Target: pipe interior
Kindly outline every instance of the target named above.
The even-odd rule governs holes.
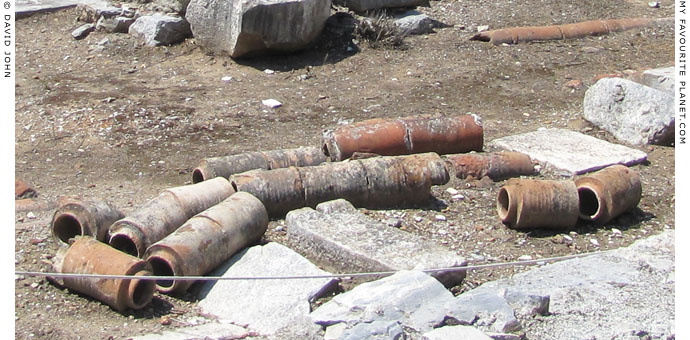
[[[112,237],[110,241],[110,245],[114,248],[133,256],[138,257],[138,251],[136,245],[132,239],[125,235],[117,234]]]
[[[82,226],[80,222],[77,217],[71,214],[62,214],[56,218],[53,224],[53,231],[59,240],[63,242],[68,244],[70,239],[83,234],[82,230]]]
[[[151,265],[153,270],[154,276],[173,276],[175,275],[174,271],[168,262],[164,259],[157,256],[153,256],[148,259],[148,261]],[[156,285],[164,289],[168,289],[172,287],[175,281],[173,280],[156,280]]]
[[[135,286],[132,295],[132,299],[134,307],[138,308],[145,305],[149,303],[152,298],[153,294],[155,290],[155,282],[152,280],[132,280],[130,284]]]
[[[205,180],[203,172],[199,169],[198,168],[194,170],[192,176],[192,180],[194,184],[199,183]]]
[[[322,150],[326,157],[329,158],[330,156],[329,147],[328,149],[328,144],[324,142],[322,145]]]
[[[510,202],[510,197],[507,190],[505,188],[501,188],[498,196],[497,203],[499,218],[503,219],[507,216],[509,212]]]
[[[580,187],[578,190],[579,199],[580,215],[585,216],[590,218],[594,218],[598,213],[600,208],[599,199],[594,191],[590,188],[584,187]]]

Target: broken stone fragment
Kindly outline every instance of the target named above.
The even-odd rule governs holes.
[[[107,18],[103,15],[98,21],[96,25],[96,29],[105,31],[111,33],[127,33],[130,27],[135,21],[136,19],[122,16]]]
[[[86,38],[91,32],[95,30],[95,25],[93,24],[84,24],[76,29],[71,33],[72,37],[76,40],[80,40]]]
[[[128,32],[133,35],[143,40],[146,45],[151,46],[171,45],[182,41],[191,35],[189,23],[180,17],[169,16],[158,13],[148,16],[141,16],[129,27]]]
[[[334,4],[342,5],[356,12],[363,12],[376,9],[411,7],[422,6],[429,7],[429,0],[335,0]]]
[[[320,1],[316,0],[292,0],[262,1],[256,0],[240,1],[218,0],[192,0],[187,8],[186,17],[190,23],[192,31],[197,43],[210,53],[226,53],[234,58],[274,52],[290,52],[302,49],[308,46],[319,36],[330,14],[331,0]]]

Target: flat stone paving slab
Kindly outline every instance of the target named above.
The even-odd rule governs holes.
[[[572,130],[551,128],[500,138],[492,141],[488,145],[506,150],[524,153],[540,163],[544,170],[551,171],[564,176],[572,176],[598,170],[614,164],[621,164],[630,166],[644,162],[647,157],[647,153],[618,144],[613,144]]]
[[[23,16],[45,11],[52,11],[67,8],[74,7],[81,4],[88,5],[98,8],[103,8],[111,5],[110,1],[102,0],[16,0],[15,5],[15,12],[17,16]]]
[[[218,317],[220,322],[247,326],[248,330],[257,332],[261,335],[270,335],[282,328],[290,325],[296,319],[310,315],[310,302],[331,290],[337,281],[329,278],[320,279],[277,280],[222,280],[215,282],[209,281],[201,288],[200,297],[203,298],[198,305],[204,312]],[[252,277],[310,275],[328,275],[329,273],[320,269],[303,257],[285,246],[273,242],[265,245],[248,248],[237,254],[210,275],[212,276],[235,277]]]
[[[131,340],[180,340],[197,339],[212,340],[235,339],[241,339],[247,337],[249,334],[246,329],[236,325],[217,323],[208,323],[201,325],[167,330],[161,333],[153,333],[141,336],[132,337]]]
[[[288,238],[290,245],[309,256],[346,272],[357,271],[417,270],[466,266],[467,260],[442,246],[423,239],[418,236],[380,223],[360,212],[349,202],[342,199],[317,204],[316,210],[307,207],[287,213]],[[460,270],[430,273],[447,287],[459,284],[465,276],[465,272]]]

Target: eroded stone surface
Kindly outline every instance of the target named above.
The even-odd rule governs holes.
[[[571,176],[601,169],[614,164],[623,164],[629,166],[641,163],[647,159],[647,153],[621,145],[610,143],[572,130],[551,128],[516,135],[508,136],[494,140],[489,144],[494,147],[511,151],[516,151],[529,155],[533,160],[537,160],[545,169],[566,176]]]

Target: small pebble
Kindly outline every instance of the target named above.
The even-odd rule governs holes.
[[[275,73],[276,72],[270,69],[265,69],[264,72],[265,73],[270,75]]]
[[[36,288],[40,287],[39,286],[39,284],[35,282],[31,284],[30,287],[35,289]]]
[[[274,230],[278,232],[282,231],[286,228],[284,227],[286,226],[281,225],[277,226]]]
[[[573,238],[572,237],[567,235],[563,235],[563,239],[569,242],[572,242],[573,240]]]
[[[654,8],[658,8],[660,7],[660,3],[658,2],[650,2],[648,3],[649,7]]]
[[[448,233],[447,231],[443,229],[440,229],[436,232],[440,235],[447,235]]]
[[[517,258],[518,261],[527,261],[532,260],[532,256],[528,255],[523,255]]]
[[[416,222],[420,222],[422,221],[422,217],[420,216],[415,216],[414,219]]]
[[[233,78],[230,76],[225,76],[221,78],[222,81],[227,83],[231,82]]]
[[[458,195],[454,195],[453,194],[452,199],[458,200],[462,200],[466,197],[461,194],[456,194]]]
[[[477,26],[477,32],[483,32],[489,30],[489,26],[487,25],[479,25],[481,26]]]
[[[272,108],[277,108],[282,106],[282,104],[280,101],[273,99],[264,99],[266,100],[262,100],[262,104],[265,106]]]
[[[590,242],[593,246],[598,247],[600,246],[599,242],[595,239],[590,239]]]
[[[445,221],[448,219],[443,215],[439,215],[441,214],[437,215],[436,214],[435,219],[438,221]]]
[[[458,195],[459,191],[451,187],[450,187],[446,189],[446,192],[452,196]]]
[[[35,219],[36,217],[36,215],[32,212],[28,212],[27,214],[27,218],[30,219]]]

